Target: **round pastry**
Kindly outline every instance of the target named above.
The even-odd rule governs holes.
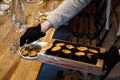
[[[71,54],[72,52],[70,50],[64,49],[63,48],[62,53],[67,54]]]
[[[60,46],[56,46],[51,49],[51,51],[55,52],[53,51],[58,51],[62,48]]]
[[[92,64],[96,64],[97,62],[97,58],[90,57],[95,53],[88,53],[86,58],[86,62]]]
[[[58,54],[61,49],[61,47],[59,46],[56,46],[52,47],[46,51],[47,54],[54,55],[58,55]]]
[[[74,49],[75,47],[73,45],[67,44],[66,47],[68,49]]]
[[[92,57],[90,57],[94,54],[92,53],[88,53],[87,56],[90,60]]]
[[[94,53],[98,53],[98,51],[94,49],[89,49],[90,52]]]
[[[85,53],[83,52],[76,52],[75,55],[79,57],[80,56],[85,56]]]
[[[83,46],[79,47],[76,48],[80,51],[84,51],[88,50],[88,48]]]
[[[55,46],[64,46],[66,44],[62,43],[56,43]]]
[[[28,56],[33,57],[37,56],[37,52],[35,51],[30,51],[28,55]]]
[[[33,46],[32,50],[39,52],[41,48],[40,46]]]
[[[73,59],[76,60],[84,61],[85,57],[85,53],[83,52],[75,52],[72,56]]]
[[[29,45],[31,46],[27,46],[25,49],[29,51],[32,50],[33,46]]]
[[[72,53],[70,50],[66,49],[62,49],[60,55],[61,56],[66,58],[70,58],[70,57]]]
[[[29,52],[28,50],[22,50],[21,53],[23,56],[27,56]]]

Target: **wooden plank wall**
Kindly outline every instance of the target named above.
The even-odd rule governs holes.
[[[117,36],[116,36],[120,22],[120,4],[119,0],[112,0],[111,7],[110,20],[110,24],[112,24],[111,28],[108,33],[106,37],[106,38],[103,43],[103,47],[107,48],[108,49],[113,45],[117,38]],[[101,16],[100,21],[103,25],[106,20],[106,9],[104,9],[102,13],[103,13]],[[106,31],[104,28],[100,36],[101,37],[105,34],[102,34]],[[119,46],[120,42],[120,41],[119,40],[116,44],[119,48],[120,44]],[[100,5],[103,5],[105,2],[105,0],[102,0],[102,4]],[[101,9],[103,7],[101,6],[100,6]],[[108,41],[111,40],[111,42]]]
[[[106,6],[108,6],[106,5],[107,1],[106,0],[97,0],[97,1],[94,0],[92,1],[92,6],[91,3],[88,6],[85,6],[89,8],[85,8],[82,11],[80,11],[81,12],[70,20],[70,24],[68,30],[71,31],[75,35],[75,37],[78,36],[82,37],[83,36],[83,34],[86,34],[86,33],[89,35],[92,34],[92,35],[95,35],[95,37],[97,37],[98,40],[102,40],[100,41],[100,44],[98,43],[98,46],[102,46],[108,48],[113,45],[117,37],[116,35],[118,28],[119,25],[118,24],[119,24],[119,16],[120,14],[119,14],[119,11],[120,11],[119,4],[120,3],[119,0],[112,0],[112,3],[111,3],[111,11],[110,11],[111,13],[110,13],[110,25],[112,28],[110,30],[107,30],[105,29],[105,23],[106,23]],[[94,25],[95,27],[90,27],[88,32],[88,28],[86,27],[87,25]],[[108,43],[108,40],[111,39],[112,42]],[[94,30],[98,29],[98,31],[95,33]],[[113,38],[112,39],[109,37],[112,34],[112,36]],[[90,18],[90,22],[88,22],[88,19]],[[84,22],[87,22],[86,24],[83,24]],[[92,22],[94,20],[94,22],[95,24],[93,24],[93,22]],[[76,39],[77,41],[79,41],[79,39]],[[95,4],[93,4],[94,2]],[[92,10],[94,10],[94,12]],[[90,17],[88,17],[89,15]],[[93,17],[94,19],[92,19]],[[90,33],[88,33],[90,31]],[[86,15],[88,15],[86,16]],[[71,23],[73,23],[71,24]],[[73,27],[73,26],[75,26]],[[119,44],[117,43],[117,44]],[[91,15],[91,16],[90,15]],[[87,18],[86,18],[87,17]],[[96,35],[97,34],[97,35]],[[107,43],[107,44],[106,43]],[[108,47],[109,46],[109,47]]]

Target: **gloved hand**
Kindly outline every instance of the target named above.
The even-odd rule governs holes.
[[[110,50],[104,53],[100,54],[95,54],[90,57],[95,57],[101,59],[105,60],[104,61],[103,67],[103,71],[106,70],[107,70],[106,74],[105,74],[104,78],[108,75],[111,70],[120,60],[120,56],[118,50],[118,48],[114,46],[111,48],[110,49]]]
[[[31,27],[27,29],[25,33],[21,36],[20,41],[20,46],[23,46],[26,42],[28,44],[34,41],[39,39],[41,37],[45,36],[45,33],[41,32],[41,27],[39,23],[37,26]]]

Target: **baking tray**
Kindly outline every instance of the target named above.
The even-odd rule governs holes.
[[[105,52],[105,49],[103,48],[96,47],[84,45],[73,43],[61,40],[55,39],[51,39],[53,40],[49,41],[47,45],[43,48],[42,49],[40,52],[40,55],[38,56],[38,60],[44,63],[46,63],[59,66],[68,68],[72,69],[81,70],[79,71],[84,71],[95,74],[99,75],[102,74],[103,60],[99,59],[92,59],[96,61],[92,63],[88,61],[90,61],[91,60],[86,61],[86,59],[83,60],[79,59],[81,60],[72,57],[74,56],[72,55],[75,51],[73,48],[71,56],[67,57],[63,56],[60,55],[60,51],[62,50],[60,50],[55,54],[57,55],[53,55],[52,52],[47,51],[50,50],[53,46],[54,48],[55,44],[60,43],[64,43],[64,47],[63,45],[61,49],[66,48],[65,45],[69,44],[74,46],[75,48],[81,46],[87,47],[89,49],[94,49],[98,51],[98,54],[102,54],[100,53]],[[87,51],[89,50],[85,51],[86,55],[89,51]]]

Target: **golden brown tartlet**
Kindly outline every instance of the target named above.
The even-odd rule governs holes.
[[[55,46],[64,46],[66,44],[62,43],[56,43]]]
[[[23,56],[27,56],[29,52],[28,50],[22,50],[21,53]]]
[[[70,49],[74,49],[75,47],[72,45],[68,44],[67,43],[66,48]]]
[[[53,51],[58,51],[62,48],[60,46],[56,46],[51,49],[51,51],[55,52]]]
[[[30,51],[28,55],[28,56],[33,57],[37,56],[37,52],[35,51]]]
[[[90,60],[92,57],[90,57],[94,54],[92,53],[88,53],[87,56]]]
[[[33,46],[32,51],[37,51],[38,53],[41,49],[41,47],[39,46]]]
[[[98,51],[94,49],[89,49],[90,52],[94,53],[98,53]]]
[[[80,56],[85,56],[85,53],[83,52],[76,52],[75,55],[79,57]]]
[[[65,54],[71,54],[72,52],[70,50],[64,49],[61,51]]]
[[[29,45],[31,46],[27,46],[25,49],[29,51],[32,50],[33,46]]]
[[[84,51],[88,50],[88,48],[83,46],[79,47],[76,48],[80,51]]]

